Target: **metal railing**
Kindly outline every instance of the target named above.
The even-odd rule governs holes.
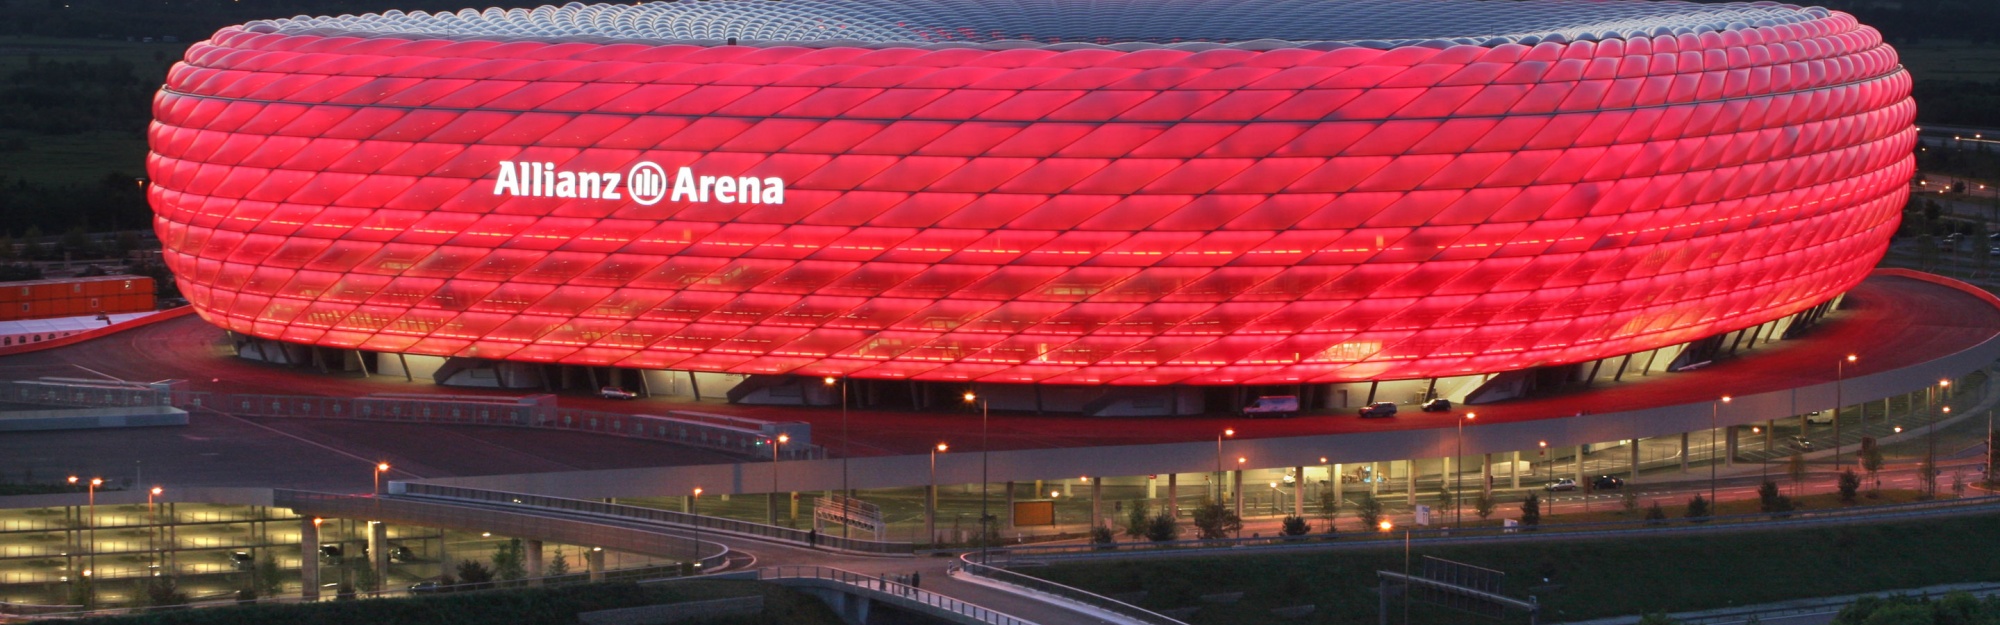
[[[882,555],[910,555],[915,551],[912,543],[873,541],[813,534],[809,531],[732,519],[595,501],[420,483],[403,483],[401,495],[500,504],[531,509],[540,508],[677,526],[800,545],[813,545],[833,550]]]
[[[1679,518],[1505,527],[1492,525],[1414,529],[1399,528],[1394,532],[1357,531],[1335,534],[1279,535],[1244,538],[1197,539],[1169,541],[1145,541],[1098,544],[1039,545],[990,548],[988,563],[1004,566],[1019,560],[1112,558],[1155,552],[1184,552],[1191,556],[1210,549],[1323,549],[1339,545],[1356,546],[1403,539],[1407,533],[1411,540],[1477,541],[1514,540],[1620,532],[1677,533],[1699,532],[1727,528],[1729,532],[1745,529],[1745,525],[1774,528],[1851,522],[1857,520],[1883,521],[1953,514],[1987,512],[2000,505],[2000,497],[1972,497],[1837,509],[1715,516],[1697,519]]]
[[[883,578],[829,567],[802,565],[772,567],[759,570],[759,580],[809,579],[829,581],[873,595],[899,599],[991,625],[1036,625],[1031,622],[980,606]]]
[[[144,384],[62,378],[42,378],[37,380],[15,380],[0,385],[0,402],[31,405],[91,408],[160,406],[169,406],[176,382],[171,381],[153,384]]]
[[[976,561],[977,553],[968,553],[960,557],[963,571],[994,582],[1057,597],[1123,616],[1144,623],[1155,625],[1189,625],[1184,622],[1140,607],[1101,595],[1050,581],[983,564]]]
[[[330,418],[409,423],[519,427],[566,430],[668,442],[719,451],[754,459],[769,459],[771,455],[764,443],[778,432],[790,433],[800,441],[781,447],[781,458],[793,460],[826,458],[825,449],[808,443],[810,425],[802,423],[773,423],[717,416],[678,418],[557,408],[554,396],[540,395],[518,398],[495,397],[489,400],[461,396],[383,395],[353,398],[317,396],[148,391],[134,391],[128,393],[156,393],[164,406],[170,394],[172,405],[188,410],[209,409],[240,416],[287,418]],[[752,422],[765,424],[760,430],[743,426]]]
[[[566,515],[551,514],[528,507],[498,513],[484,506],[467,505],[450,501],[427,501],[413,498],[375,497],[283,490],[275,490],[273,504],[294,509],[315,516],[377,520],[427,527],[490,532],[497,535],[581,545],[600,546],[607,549],[680,558],[692,556],[698,558],[703,569],[712,570],[723,565],[731,554],[729,547],[706,537],[676,537],[666,541],[653,529],[612,524]],[[679,545],[684,541],[691,545],[688,550]]]

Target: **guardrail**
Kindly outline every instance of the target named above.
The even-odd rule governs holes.
[[[963,571],[994,582],[1062,598],[1152,625],[1189,625],[1184,622],[1140,607],[1076,588],[980,563],[973,560],[974,554],[968,553],[960,557]]]
[[[759,579],[771,581],[793,579],[824,580],[874,595],[895,598],[989,625],[1035,625],[1034,623],[980,606],[876,576],[871,576],[835,568],[808,565],[804,566],[779,566],[759,570]]]
[[[1153,552],[1182,552],[1192,555],[1207,551],[1250,548],[1326,548],[1338,545],[1370,544],[1408,538],[1417,541],[1473,541],[1562,537],[1618,532],[1683,533],[1721,529],[1740,530],[1746,525],[1774,528],[1847,522],[1854,519],[1883,520],[1993,511],[2000,508],[2000,497],[1976,497],[1838,509],[1718,516],[1698,520],[1683,518],[1544,525],[1516,527],[1484,526],[1457,528],[1398,529],[1393,532],[1356,532],[1264,537],[1131,542],[1100,544],[993,547],[986,562],[1003,566],[1018,560],[1113,558]]]
[[[0,402],[33,405],[96,408],[156,406],[169,406],[176,387],[185,385],[180,381],[169,381],[147,384],[63,378],[43,378],[36,380],[15,380],[0,385]]]
[[[351,398],[343,397],[251,394],[225,394],[175,390],[171,394],[171,405],[187,410],[210,409],[240,416],[287,418],[325,418],[410,423],[496,426],[567,430],[660,441],[705,448],[755,459],[770,459],[771,453],[763,444],[778,433],[790,434],[795,440],[779,448],[783,459],[817,459],[827,457],[824,448],[810,444],[810,425],[802,423],[776,423],[737,418],[675,418],[559,408],[553,395],[487,398],[447,395],[390,394]],[[765,424],[756,429],[742,426],[752,421]],[[166,395],[160,395],[159,404],[166,405]],[[126,393],[160,392],[131,390]]]
[[[834,550],[877,555],[910,555],[915,551],[912,543],[872,541],[814,534],[808,531],[732,519],[595,501],[420,483],[394,483],[391,492],[409,496],[468,501],[547,509],[672,525],[787,543],[800,546],[815,546]]]

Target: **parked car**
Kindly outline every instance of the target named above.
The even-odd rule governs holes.
[[[1359,410],[1359,416],[1362,418],[1379,418],[1393,417],[1398,411],[1396,404],[1392,402],[1377,402]]]
[[[1549,491],[1571,491],[1577,489],[1577,484],[1574,479],[1568,478],[1562,478],[1553,482],[1547,483],[1544,488]]]
[[[1813,445],[1810,440],[1802,436],[1791,436],[1790,443],[1793,448],[1802,451],[1809,451],[1813,449]]]
[[[432,594],[444,592],[444,588],[436,581],[426,581],[411,585],[407,588],[411,594]]]
[[[413,552],[408,547],[401,545],[391,545],[388,552],[390,562],[395,563],[403,563],[411,561],[414,556]]]
[[[632,391],[616,386],[605,386],[600,389],[599,393],[600,397],[608,399],[629,400],[637,399],[638,394]]]
[[[230,557],[233,570],[248,571],[254,569],[254,561],[251,552],[239,550],[231,552]]]
[[[1615,476],[1605,475],[1601,475],[1593,478],[1591,485],[1594,490],[1609,490],[1620,489],[1624,484],[1624,480]]]
[[[1452,403],[1449,399],[1443,398],[1435,398],[1424,402],[1421,406],[1422,412],[1446,412],[1452,409]]]
[[[1831,424],[1834,420],[1833,414],[1829,411],[1820,410],[1811,412],[1805,415],[1806,422],[1810,424]]]
[[[337,544],[322,544],[319,548],[319,557],[322,562],[332,564],[337,564],[341,562],[343,554],[343,550],[341,546]]]
[[[1243,409],[1243,415],[1251,417],[1292,417],[1297,415],[1299,411],[1299,402],[1298,397],[1290,395],[1264,396],[1259,397]]]

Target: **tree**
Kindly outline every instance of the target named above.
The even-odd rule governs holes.
[[[1839,493],[1839,500],[1845,503],[1853,503],[1861,485],[1861,481],[1851,468],[1842,471],[1838,478],[1837,488]]]
[[[1342,502],[1331,490],[1320,492],[1319,499],[1319,513],[1322,519],[1329,524],[1333,523],[1339,514]]]
[[[456,568],[457,576],[462,583],[472,585],[476,588],[485,587],[493,581],[494,575],[493,571],[483,564],[469,559],[460,561]]]
[[[1356,515],[1365,528],[1372,529],[1378,526],[1382,520],[1383,504],[1371,493],[1363,493],[1356,505]]]
[[[1936,463],[1935,456],[1933,452],[1927,452],[1919,468],[1919,476],[1923,483],[1924,493],[1924,498],[1935,498],[1937,489],[1937,479],[1940,475],[1940,471]]]
[[[570,571],[566,556],[561,547],[556,548],[553,556],[548,566],[547,574],[551,576],[558,576],[567,575]]]
[[[1668,517],[1663,508],[1658,501],[1654,501],[1646,510],[1645,515],[1645,520],[1650,524],[1663,524]]]
[[[1227,538],[1241,530],[1242,522],[1236,513],[1227,506],[1219,502],[1205,500],[1195,511],[1193,521],[1200,539],[1218,539]]]
[[[1529,527],[1538,526],[1541,516],[1539,494],[1531,492],[1522,503],[1520,524]]]
[[[491,558],[493,577],[503,581],[513,581],[523,579],[526,575],[524,565],[524,550],[520,540],[515,538],[496,546]]]
[[[276,597],[282,593],[284,577],[273,556],[267,548],[262,558],[258,560],[253,573],[253,584],[259,595]]]
[[[1697,494],[1687,502],[1684,518],[1694,522],[1703,522],[1711,516],[1710,502],[1699,494]]]
[[[1092,544],[1102,548],[1111,548],[1115,546],[1116,542],[1116,537],[1113,531],[1110,527],[1103,525],[1096,525],[1091,528],[1090,535],[1090,540]]]
[[[189,596],[184,592],[179,591],[173,577],[169,576],[148,577],[143,586],[141,599],[146,606],[155,607],[178,606],[189,604]]]
[[[68,603],[72,605],[82,606],[86,609],[96,609],[96,597],[93,585],[93,578],[89,576],[76,576],[71,579]]]
[[[1144,536],[1149,540],[1156,542],[1166,542],[1176,540],[1180,534],[1177,520],[1172,516],[1164,513],[1151,518]]]
[[[1621,496],[1623,508],[1626,514],[1637,513],[1640,507],[1639,500],[1636,490],[1629,488],[1625,488]]]
[[[1879,497],[1880,483],[1879,473],[1885,464],[1883,455],[1878,445],[1870,445],[1861,452],[1860,463],[1868,475],[1871,488],[1869,497]],[[1852,498],[1844,495],[1842,500],[1851,502]]]
[[[2000,432],[1995,432],[1989,441],[1987,452],[1988,458],[1986,469],[1985,480],[1989,487],[1995,484],[1996,468],[2000,468]]]
[[[373,593],[378,591],[380,581],[377,577],[373,566],[365,561],[357,561],[352,564],[354,570],[353,577],[355,586],[362,592]]]
[[[1474,501],[1474,510],[1477,516],[1483,521],[1487,520],[1495,510],[1497,502],[1491,492],[1482,491]]]
[[[1795,451],[1788,461],[1787,472],[1794,486],[1794,496],[1802,493],[1803,484],[1807,476],[1807,466],[1802,452]]]
[[[1126,537],[1136,539],[1144,537],[1152,519],[1148,503],[1144,500],[1135,500],[1130,502],[1125,523],[1123,529],[1123,533]]]
[[[1662,613],[1652,613],[1643,615],[1637,623],[1637,625],[1682,625],[1682,621],[1670,617]]]
[[[1779,492],[1778,486],[1773,482],[1767,480],[1762,483],[1758,489],[1758,495],[1760,502],[1760,510],[1767,513],[1772,512],[1777,499],[1782,496]]]
[[[1302,537],[1310,532],[1310,525],[1304,517],[1296,516],[1288,516],[1283,519],[1280,532],[1283,536],[1290,537]]]

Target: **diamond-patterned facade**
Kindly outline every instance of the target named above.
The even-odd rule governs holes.
[[[156,100],[149,166],[157,229],[182,291],[211,324],[267,339],[389,352],[644,368],[905,379],[1136,385],[1334,382],[1495,372],[1633,353],[1756,325],[1824,302],[1860,281],[1885,251],[1907,197],[1915,135],[1909,77],[1877,33],[1839,12],[1790,23],[1588,41],[1366,47],[743,45],[226,30],[191,48]],[[617,200],[500,194],[502,168],[544,162],[551,172],[633,173],[638,162],[730,180],[782,181],[781,202],[674,200],[643,204],[628,178]]]

